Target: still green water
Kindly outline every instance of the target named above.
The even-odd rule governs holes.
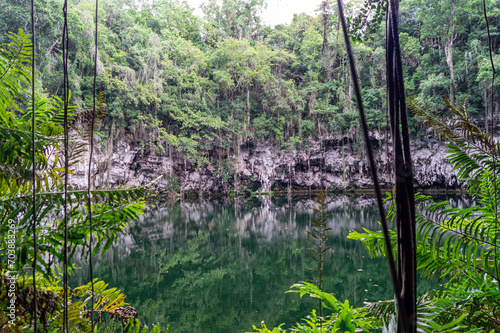
[[[95,259],[94,276],[119,289],[127,295],[126,301],[137,309],[140,321],[146,324],[161,323],[163,328],[168,324],[179,332],[245,332],[264,320],[269,327],[285,323],[285,327],[290,327],[317,306],[317,302],[307,297],[301,298],[296,294],[285,294],[292,284],[315,277],[306,271],[316,265],[308,254],[307,230],[316,204],[311,197],[296,200],[281,198],[250,201],[213,200],[193,203],[182,202],[173,206],[162,205],[149,209],[143,218],[132,226],[106,254]],[[325,260],[323,290],[334,294],[340,300],[348,299],[353,306],[362,306],[365,301],[375,301],[392,298],[392,288],[387,264],[382,258],[370,259],[360,242],[347,240],[346,236],[350,230],[378,229],[378,212],[374,200],[366,197],[349,198],[345,196],[328,197],[328,209],[332,214],[328,224],[333,230],[327,244],[333,248],[327,252]],[[89,282],[86,263],[78,263],[81,267],[72,282],[82,284]]]

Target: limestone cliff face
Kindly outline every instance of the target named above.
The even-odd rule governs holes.
[[[260,188],[264,191],[279,189],[284,190],[290,186],[294,189],[305,189],[323,187],[344,187],[367,188],[372,186],[369,164],[365,153],[353,150],[347,140],[325,139],[310,142],[308,150],[288,150],[284,147],[252,140],[241,144],[239,156],[229,155],[216,147],[211,150],[209,156],[210,163],[198,172],[190,161],[186,159],[185,154],[171,149],[165,154],[159,154],[147,148],[138,147],[124,141],[117,142],[105,151],[95,150],[92,171],[95,186],[137,186],[147,183],[163,174],[156,186],[160,190],[168,189],[174,179],[181,191],[201,190],[205,193],[215,193],[228,192],[229,188],[249,188],[256,190]],[[419,187],[459,187],[465,185],[458,181],[456,175],[446,158],[444,143],[433,139],[412,141],[412,155],[414,166],[414,184]],[[391,186],[392,172],[390,165],[392,158],[392,151],[390,143],[387,151],[386,146],[381,137],[375,134],[372,139],[375,149],[375,156],[379,178],[382,186]],[[71,183],[78,188],[86,188],[88,168],[88,154],[76,167],[75,174],[71,176]],[[231,174],[225,182],[222,176],[216,171],[221,161],[228,157],[234,158],[233,166],[237,175]]]

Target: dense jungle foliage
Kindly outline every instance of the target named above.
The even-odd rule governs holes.
[[[408,105],[421,121],[436,134],[447,139],[447,157],[462,180],[469,180],[468,193],[476,202],[470,207],[452,207],[449,201],[436,202],[429,196],[416,194],[416,257],[419,276],[435,286],[431,288],[419,290],[417,303],[417,332],[497,332],[500,326],[497,314],[499,310],[500,299],[499,280],[500,251],[498,218],[500,198],[500,181],[498,174],[500,155],[500,143],[473,123],[467,112],[465,99],[457,107],[447,100],[443,103],[451,116],[437,118],[431,107],[411,99]],[[333,295],[321,290],[321,283],[302,282],[293,285],[289,291],[318,298],[321,305],[289,331],[294,332],[336,332],[346,330],[353,333],[358,329],[369,331],[383,327],[383,332],[397,332],[395,300],[381,300],[377,302],[366,302],[364,308],[352,308],[347,300],[342,302]],[[361,241],[371,257],[388,257],[383,232],[363,228],[363,232],[351,231],[346,238]],[[319,206],[315,215],[316,225],[309,230],[320,229],[326,209],[319,195]],[[396,216],[396,201],[393,193],[387,193],[387,200],[391,205],[387,215],[393,226]],[[281,325],[271,330],[263,322],[256,331],[262,333],[282,333]],[[395,227],[389,233],[394,257],[398,251]],[[316,231],[312,243],[323,241],[321,233]],[[314,251],[316,255],[322,252]]]
[[[204,4],[205,20],[195,17],[186,4],[175,1],[135,4],[112,0],[102,2],[98,54],[93,54],[93,2],[77,1],[70,8],[70,86],[72,93],[70,119],[76,119],[76,113],[90,109],[93,97],[92,88],[93,59],[98,58],[98,89],[104,93],[107,112],[101,130],[117,136],[129,132],[137,142],[163,150],[166,144],[185,149],[200,165],[211,142],[235,151],[242,140],[253,138],[306,145],[309,138],[343,134],[357,140],[359,127],[355,112],[352,89],[334,6],[325,2],[316,18],[297,14],[291,24],[271,28],[260,24],[259,13],[265,4],[263,0],[226,0],[220,5],[212,0]],[[409,1],[401,4],[401,40],[407,91],[412,97],[414,135],[419,135],[418,117],[449,142],[450,158],[463,180],[468,179],[478,205],[468,209],[451,209],[444,203],[435,204],[428,197],[419,197],[418,234],[418,264],[423,276],[439,279],[443,288],[420,297],[418,326],[425,331],[495,331],[500,325],[497,315],[500,304],[498,258],[498,173],[499,145],[473,123],[470,116],[479,117],[497,109],[498,105],[489,105],[491,71],[481,1]],[[33,332],[33,283],[23,274],[13,284],[5,272],[29,269],[36,255],[40,326],[46,331],[61,331],[64,306],[60,281],[55,276],[53,263],[62,261],[63,242],[61,213],[63,209],[61,154],[61,71],[61,0],[36,1],[37,58],[36,137],[35,163],[31,163],[31,133],[29,92],[31,43],[21,28],[29,30],[29,1],[0,2],[0,35],[5,43],[0,50],[0,141],[2,145],[0,171],[1,245],[4,252],[15,237],[17,255],[13,264],[2,258],[0,285],[15,285],[18,302],[16,322],[10,325],[6,312],[0,312],[1,327],[20,332]],[[381,302],[357,310],[310,283],[293,284],[293,292],[321,299],[320,306],[329,314],[319,315],[315,312],[292,330],[300,332],[355,331],[358,326],[367,330],[393,325],[393,301]],[[108,250],[118,233],[143,211],[143,189],[93,190],[95,252]],[[383,28],[354,45],[371,128],[381,130],[386,127],[385,104]],[[129,322],[126,331],[143,330],[123,306],[124,295],[96,280],[94,311],[117,319],[104,322],[101,331],[113,331],[123,318]],[[71,191],[69,221],[70,256],[79,251],[90,254],[86,191]],[[89,332],[89,283],[71,291],[70,313],[72,330]],[[384,253],[380,233],[368,230],[350,236],[363,241],[372,256]],[[499,5],[493,1],[485,1],[492,29],[493,51],[498,51]],[[86,143],[77,136],[73,137],[71,162],[80,158]],[[31,177],[34,169],[38,175],[34,188],[41,203],[33,210]],[[30,223],[34,214],[43,222],[32,236]],[[322,206],[317,215],[320,228],[327,213]],[[9,301],[2,287],[0,306],[5,309]],[[435,118],[434,109],[454,118]],[[35,254],[34,238],[42,245]],[[355,15],[358,7],[351,3],[350,12]],[[264,323],[258,331],[269,332]]]
[[[116,239],[120,231],[143,212],[145,188],[88,191],[69,188],[67,203],[64,194],[64,165],[63,142],[64,102],[59,98],[41,93],[34,96],[34,106],[31,101],[31,65],[32,45],[28,36],[20,29],[18,34],[8,34],[8,42],[0,47],[0,243],[0,332],[60,332],[64,324],[65,301],[62,268],[66,254],[69,259],[78,254],[86,256],[107,251]],[[90,283],[69,290],[68,321],[72,332],[94,332],[88,321],[92,310],[107,321],[100,326],[109,331],[128,323],[125,332],[137,332],[141,325],[134,320],[129,320],[131,315],[125,307],[124,294],[95,278],[93,288]],[[88,147],[88,137],[79,133],[70,137],[71,142],[68,163],[72,167]],[[73,122],[76,118],[74,106],[68,105],[68,119]],[[90,225],[89,208],[92,209],[93,221],[92,233],[94,241],[90,246]],[[28,273],[33,267],[37,272],[35,282]],[[35,312],[38,317],[38,330],[34,329]],[[32,132],[35,139],[35,155],[32,149]],[[33,133],[31,118],[35,114],[35,127]],[[33,217],[36,216],[36,231],[33,230]],[[69,263],[68,272],[74,271],[74,265]],[[37,195],[36,206],[33,200],[33,190]],[[88,295],[94,290],[94,302]],[[154,327],[152,332],[160,332],[160,327]],[[33,305],[35,293],[37,297],[37,306]],[[87,125],[84,121],[81,128],[84,132]],[[31,180],[35,172],[35,183]],[[66,215],[64,205],[68,207]]]
[[[316,17],[298,13],[290,24],[273,27],[262,25],[260,15],[265,5],[265,0],[207,0],[203,6],[204,18],[198,18],[184,1],[129,2],[120,0],[102,0],[99,7],[98,68],[98,90],[104,92],[107,108],[107,115],[100,130],[121,138],[128,131],[137,143],[163,149],[168,144],[185,149],[191,157],[203,162],[210,141],[237,154],[238,143],[250,137],[304,148],[311,137],[346,136],[361,144],[361,138],[344,44],[341,37],[336,6],[331,0],[322,4]],[[468,95],[468,112],[481,119],[491,108],[489,101],[491,73],[485,24],[481,1],[408,0],[401,3],[400,36],[407,94],[441,111],[447,111],[442,102],[447,95],[454,102]],[[73,102],[80,111],[92,107],[92,92],[94,53],[94,2],[89,0],[73,1],[69,9],[70,88]],[[372,23],[374,34],[366,34],[354,47],[369,125],[372,130],[386,130],[384,23]],[[62,70],[61,45],[62,21],[61,0],[36,0],[37,65],[43,86],[48,93],[61,96],[62,91],[60,76]],[[0,1],[0,36],[5,41],[6,32],[30,28],[29,1]],[[499,45],[500,9],[496,1],[486,0],[495,53]],[[358,16],[364,4],[359,2],[348,2],[347,15]],[[425,134],[410,115],[413,135]],[[366,18],[352,21],[361,32],[365,30]]]

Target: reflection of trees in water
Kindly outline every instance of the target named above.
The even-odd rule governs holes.
[[[305,229],[313,211],[312,207],[316,204],[312,198],[299,201],[287,201],[276,204],[271,202],[267,205],[237,204],[220,201],[205,201],[201,203],[190,203],[184,202],[177,206],[173,213],[169,207],[156,208],[148,213],[147,221],[143,221],[134,227],[151,240],[163,238],[168,239],[173,232],[177,239],[200,230],[213,231],[221,223],[227,228],[231,228],[231,232],[239,234],[242,238],[257,237],[260,243],[273,242],[279,239],[298,238],[304,238],[306,234]],[[343,233],[346,228],[351,230],[357,228],[361,225],[367,227],[376,228],[377,224],[373,217],[376,212],[372,199],[362,199],[355,202],[344,196],[335,199],[329,198],[328,209],[333,214],[329,224],[334,234],[339,235]],[[346,204],[347,215],[344,214],[344,204]]]
[[[96,263],[95,275],[128,294],[127,301],[137,308],[141,318],[146,323],[169,323],[180,332],[232,332],[248,330],[262,320],[274,325],[284,322],[290,325],[308,313],[313,304],[311,300],[283,293],[294,283],[311,278],[305,271],[313,265],[305,250],[309,245],[306,240],[306,230],[313,211],[314,199],[259,203],[219,201],[205,201],[201,203],[182,203],[176,206],[153,208]],[[324,290],[335,293],[337,299],[348,299],[356,306],[365,302],[392,298],[386,261],[370,260],[360,242],[348,241],[345,237],[348,231],[365,227],[372,229],[377,228],[377,212],[373,200],[365,198],[350,201],[346,196],[333,199],[329,198],[328,207],[333,216],[329,225],[333,230],[331,241],[332,250],[327,254],[324,273]],[[79,276],[83,282],[87,277],[84,271]]]

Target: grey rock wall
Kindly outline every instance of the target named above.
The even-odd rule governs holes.
[[[283,190],[290,186],[294,189],[307,189],[321,187],[344,187],[367,188],[372,186],[370,167],[365,153],[353,150],[348,142],[335,139],[327,139],[320,141],[311,141],[308,150],[287,150],[283,147],[267,143],[249,141],[241,145],[239,157],[232,155],[237,176],[232,176],[224,183],[221,176],[215,173],[220,160],[228,157],[226,153],[216,147],[211,150],[209,156],[210,163],[198,172],[186,157],[184,153],[173,150],[164,154],[158,154],[146,148],[134,146],[124,141],[116,142],[111,153],[95,149],[92,169],[94,186],[136,186],[145,184],[163,174],[156,186],[160,190],[168,188],[172,184],[171,179],[176,178],[181,191],[199,190],[201,177],[201,188],[204,193],[216,193],[227,192],[232,187],[244,188],[261,189],[265,191],[278,189]],[[456,174],[444,156],[446,149],[444,143],[434,139],[412,141],[412,156],[414,164],[414,184],[419,187],[460,187],[464,185],[456,179]],[[392,158],[391,144],[388,152],[385,143],[374,134],[375,156],[379,178],[382,186],[391,187],[392,171],[390,165]],[[71,176],[71,184],[77,188],[87,188],[88,153],[76,167],[75,174]]]

